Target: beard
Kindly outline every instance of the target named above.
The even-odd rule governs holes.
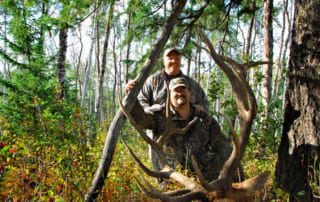
[[[184,106],[187,102],[187,101],[185,96],[179,96],[176,100],[176,104],[177,106],[176,107]]]

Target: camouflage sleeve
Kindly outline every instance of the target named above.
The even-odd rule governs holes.
[[[139,102],[142,108],[144,109],[151,106],[152,104],[152,98],[153,94],[152,83],[153,77],[151,76],[149,76],[145,82],[142,88],[137,97],[137,99]]]
[[[155,119],[154,115],[149,114],[145,113],[141,105],[137,100],[130,114],[136,122],[136,123],[142,127],[142,129],[153,129],[155,125]]]
[[[216,179],[219,175],[221,169],[228,158],[230,154],[231,150],[231,145],[225,136],[221,132],[219,124],[210,116],[204,112],[198,112],[196,116],[201,117],[201,121],[199,122],[197,130],[195,132],[200,141],[194,141],[193,146],[197,142],[202,145],[201,148],[194,147],[193,153],[198,161],[201,170],[206,180],[210,181]]]
[[[215,119],[211,117],[210,132],[211,135],[212,133],[211,144],[214,145],[216,152],[221,155],[221,158],[225,160],[224,161],[228,158],[232,150],[232,146],[230,141],[228,140],[227,139],[221,131],[218,123]]]
[[[209,109],[209,102],[206,95],[205,95],[204,91],[200,85],[196,81],[191,78],[190,79],[191,87],[191,91],[193,95],[195,98],[195,100],[193,104],[199,105],[203,106],[206,111],[210,110]]]

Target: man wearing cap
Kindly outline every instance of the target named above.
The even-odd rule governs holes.
[[[207,111],[209,107],[209,103],[203,90],[197,82],[191,78],[183,74],[180,68],[181,62],[181,53],[175,47],[171,47],[164,51],[163,59],[164,69],[161,71],[149,76],[143,86],[137,98],[146,113],[150,113],[151,114],[157,111],[163,110],[165,105],[166,99],[166,88],[168,84],[172,78],[180,77],[184,77],[188,80],[190,87],[191,91],[193,95],[190,101],[194,106],[197,111]],[[154,169],[158,170],[157,157],[150,148],[150,156]],[[125,88],[126,91],[130,90],[135,84],[134,79],[128,82]],[[153,137],[153,132],[148,130],[147,133],[150,137]]]
[[[186,78],[190,84],[190,88],[193,93],[193,97],[191,99],[191,103],[195,105],[196,109],[200,111],[208,111],[209,103],[203,90],[197,82],[191,78],[183,74],[180,68],[181,62],[181,54],[177,48],[173,47],[165,50],[164,52],[163,59],[164,69],[160,72],[158,72],[148,77],[139,94],[137,98],[142,106],[146,113],[151,113],[158,110],[162,109],[165,105],[166,99],[166,87],[171,79],[182,76]],[[125,88],[126,91],[130,90],[135,84],[134,79],[128,82]]]
[[[184,135],[174,135],[166,142],[165,147],[167,148],[165,151],[173,167],[178,163],[188,169],[193,170],[191,162],[191,155],[194,155],[206,180],[211,180],[217,178],[225,160],[227,159],[231,151],[231,147],[230,142],[226,140],[225,136],[221,133],[219,125],[215,120],[206,113],[201,111],[197,111],[191,103],[192,92],[190,90],[190,84],[187,78],[183,77],[178,77],[171,80],[169,84],[172,117],[171,118],[174,128],[183,128],[192,120],[197,119],[197,120]],[[165,109],[152,115],[144,112],[138,101],[131,113],[136,122],[144,128],[153,129],[155,135],[157,139],[162,135],[165,129]]]

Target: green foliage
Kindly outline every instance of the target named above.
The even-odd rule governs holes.
[[[79,13],[84,14],[89,5],[79,5],[82,1],[67,1],[68,6],[61,9],[63,20],[48,15],[48,11],[55,1],[42,1],[39,7],[39,1],[1,1],[0,9],[6,11],[7,21],[0,21],[8,27],[6,34],[1,33],[1,41],[6,44],[6,49],[0,49],[0,55],[4,61],[11,65],[10,76],[0,78],[0,84],[5,93],[0,98],[0,123],[1,131],[0,140],[5,146],[0,148],[0,200],[44,201],[64,199],[68,201],[76,196],[83,196],[86,190],[83,185],[88,183],[85,181],[93,176],[91,172],[96,164],[96,160],[90,153],[91,149],[87,143],[85,120],[86,116],[81,111],[76,96],[76,92],[70,84],[70,78],[66,77],[66,100],[61,100],[56,97],[59,88],[57,84],[55,67],[56,59],[56,52],[49,56],[44,41],[44,36],[49,29],[56,28],[65,23],[71,24],[78,20]],[[82,8],[81,12],[73,7],[77,4]],[[64,13],[69,13],[68,19],[63,17]],[[60,193],[65,193],[62,198]]]
[[[210,84],[208,92],[208,97],[210,102],[215,102],[219,99],[221,103],[220,104],[220,110],[228,117],[234,117],[238,114],[236,104],[236,102],[231,93],[226,89],[231,88],[229,83],[227,79],[223,73],[221,71],[214,68],[211,72],[210,77]],[[218,73],[221,74],[218,79]],[[216,112],[213,112],[214,114],[219,115],[221,114],[216,114]]]
[[[57,134],[49,135],[43,134],[40,139],[34,135],[25,133],[17,135],[12,133],[6,128],[9,124],[5,119],[1,119],[2,131],[3,136],[0,142],[0,160],[0,200],[8,200],[43,201],[52,200],[59,201],[82,200],[90,184],[102,150],[106,131],[103,131],[98,135],[94,146],[84,145],[81,136],[71,137],[65,136],[58,139]],[[107,185],[103,190],[100,200],[106,199],[114,201],[143,200],[147,200],[147,197],[140,192],[133,177],[141,175],[138,170],[133,160],[131,160],[129,153],[121,141],[117,147],[112,165],[108,174]],[[133,149],[143,162],[147,162],[147,145],[128,124],[122,131],[122,137]],[[74,130],[80,127],[79,115],[72,116]],[[147,178],[151,182],[155,182],[153,179]]]
[[[91,178],[92,174],[89,171],[93,170],[97,159],[92,154],[93,149],[84,147],[77,141],[82,141],[81,137],[77,138],[62,137],[58,138],[53,134],[42,134],[36,137],[34,134],[22,133],[18,135],[12,134],[4,127],[2,141],[8,145],[0,150],[0,155],[4,158],[6,163],[4,172],[0,177],[0,199],[23,200],[48,200],[57,199],[62,197],[67,200],[83,195],[85,191],[83,185],[87,184],[86,179]],[[80,127],[78,124],[73,127]]]
[[[242,165],[244,166],[244,170],[247,178],[255,176],[265,171],[271,171],[271,179],[269,179],[266,185],[265,192],[266,192],[264,197],[266,201],[272,201],[275,199],[279,199],[285,201],[288,199],[289,195],[279,188],[275,183],[275,178],[274,173],[276,166],[277,159],[277,155],[269,146],[267,140],[262,144],[257,138],[257,134],[252,133],[250,136],[248,144],[246,148],[244,157],[242,161]],[[263,134],[259,134],[259,136],[263,136]]]
[[[157,13],[152,15],[153,10],[159,6],[156,5],[162,2],[156,1],[147,1],[135,0],[131,0],[129,3],[128,7],[126,12],[130,14],[131,16],[131,28],[127,36],[129,40],[133,39],[135,41],[141,41],[141,40],[145,43],[149,42],[155,38],[154,36],[159,32],[159,29],[164,22],[164,18],[158,14]]]
[[[311,153],[313,161],[313,166],[312,164],[309,168],[308,175],[308,183],[312,190],[312,193],[315,198],[320,198],[320,166],[319,155],[316,151],[312,151]]]
[[[68,26],[71,30],[88,16],[90,6],[97,8],[96,19],[99,29],[102,34],[110,1],[99,1],[81,0],[63,1],[8,0],[0,2],[0,12],[6,15],[6,20],[0,19],[1,26],[6,26],[8,32],[0,34],[0,56],[10,67],[10,74],[0,78],[1,93],[0,102],[0,201],[81,201],[89,186],[100,158],[107,127],[111,124],[112,113],[108,114],[100,133],[92,132],[97,125],[86,111],[80,107],[76,89],[73,85],[75,78],[70,77],[70,67],[67,63],[66,94],[64,101],[55,96],[60,89],[56,77],[57,50],[45,38],[54,39],[61,28]],[[199,1],[193,0],[188,3],[182,15],[185,19],[173,30],[168,46],[176,45],[182,49],[184,54],[194,60],[194,54],[197,50],[198,36],[194,28],[199,25],[207,32],[220,53],[225,52],[232,53],[231,57],[241,59],[242,44],[238,40],[239,23],[247,23],[252,15],[261,16],[262,0],[257,1],[256,10],[253,9],[252,1],[239,1],[235,4],[222,0],[211,2],[199,19],[195,22],[188,15],[197,13],[200,6]],[[171,8],[168,1],[165,11],[161,1],[151,1],[131,0],[123,13],[115,13],[114,22],[114,34],[121,40],[121,49],[131,42],[142,44],[145,49],[141,51],[144,56],[122,60],[122,64],[135,66],[129,77],[134,78],[140,71],[154,41],[159,35],[161,27],[167,18]],[[262,122],[261,112],[264,107],[259,102],[259,111],[252,132],[243,162],[247,176],[253,176],[266,170],[274,171],[276,159],[275,150],[280,137],[274,135],[276,131],[280,132],[282,120],[282,100],[275,97],[270,103],[271,115],[268,119]],[[124,144],[119,142],[107,181],[108,186],[103,189],[100,200],[122,201],[151,200],[140,193],[133,177],[141,175],[132,161]],[[219,101],[221,110],[214,115],[221,116],[220,112],[232,118],[236,117],[237,113],[230,86],[224,75],[218,75],[217,69],[212,69],[208,97],[212,103]],[[147,152],[147,146],[128,123],[122,130],[122,137],[150,168]],[[268,190],[282,200],[288,199],[288,194],[268,183]],[[315,169],[310,185],[318,191],[319,173]],[[258,69],[255,73],[255,90],[260,84],[263,76]],[[109,98],[104,104],[109,110],[113,104]],[[153,71],[163,68],[160,59]],[[131,28],[127,30],[129,14],[131,18]],[[107,91],[106,98],[112,97],[113,92]],[[259,35],[260,29],[257,23],[256,35]],[[281,87],[278,95],[283,94]],[[90,86],[95,81],[89,80]],[[275,196],[267,196],[271,200]],[[148,180],[154,184],[153,179]]]
[[[224,108],[225,115],[227,115],[229,117],[235,117],[238,113],[236,105],[236,102],[234,98],[232,97],[225,99],[221,105],[222,108]]]
[[[213,29],[218,31],[220,29],[224,26],[226,22],[225,19],[226,12],[225,1],[221,0],[217,0],[219,1],[215,1],[212,5],[211,3],[207,9],[206,9],[204,14],[201,17],[205,25],[209,27],[208,28],[209,30]]]
[[[217,75],[217,69],[212,69],[210,75],[210,84],[208,92],[208,97],[210,102],[213,102],[220,98],[222,95],[223,97],[223,93],[225,85],[222,81],[221,83],[221,77],[219,81]]]

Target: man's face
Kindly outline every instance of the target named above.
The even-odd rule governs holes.
[[[164,55],[163,61],[165,68],[165,72],[169,75],[175,75],[179,74],[180,70],[181,58],[180,54],[174,51],[171,51],[170,53],[165,56]]]
[[[183,106],[185,105],[189,105],[191,96],[191,93],[189,89],[185,87],[182,86],[180,87],[175,88],[170,91],[170,99],[171,103],[174,108],[178,108]]]

